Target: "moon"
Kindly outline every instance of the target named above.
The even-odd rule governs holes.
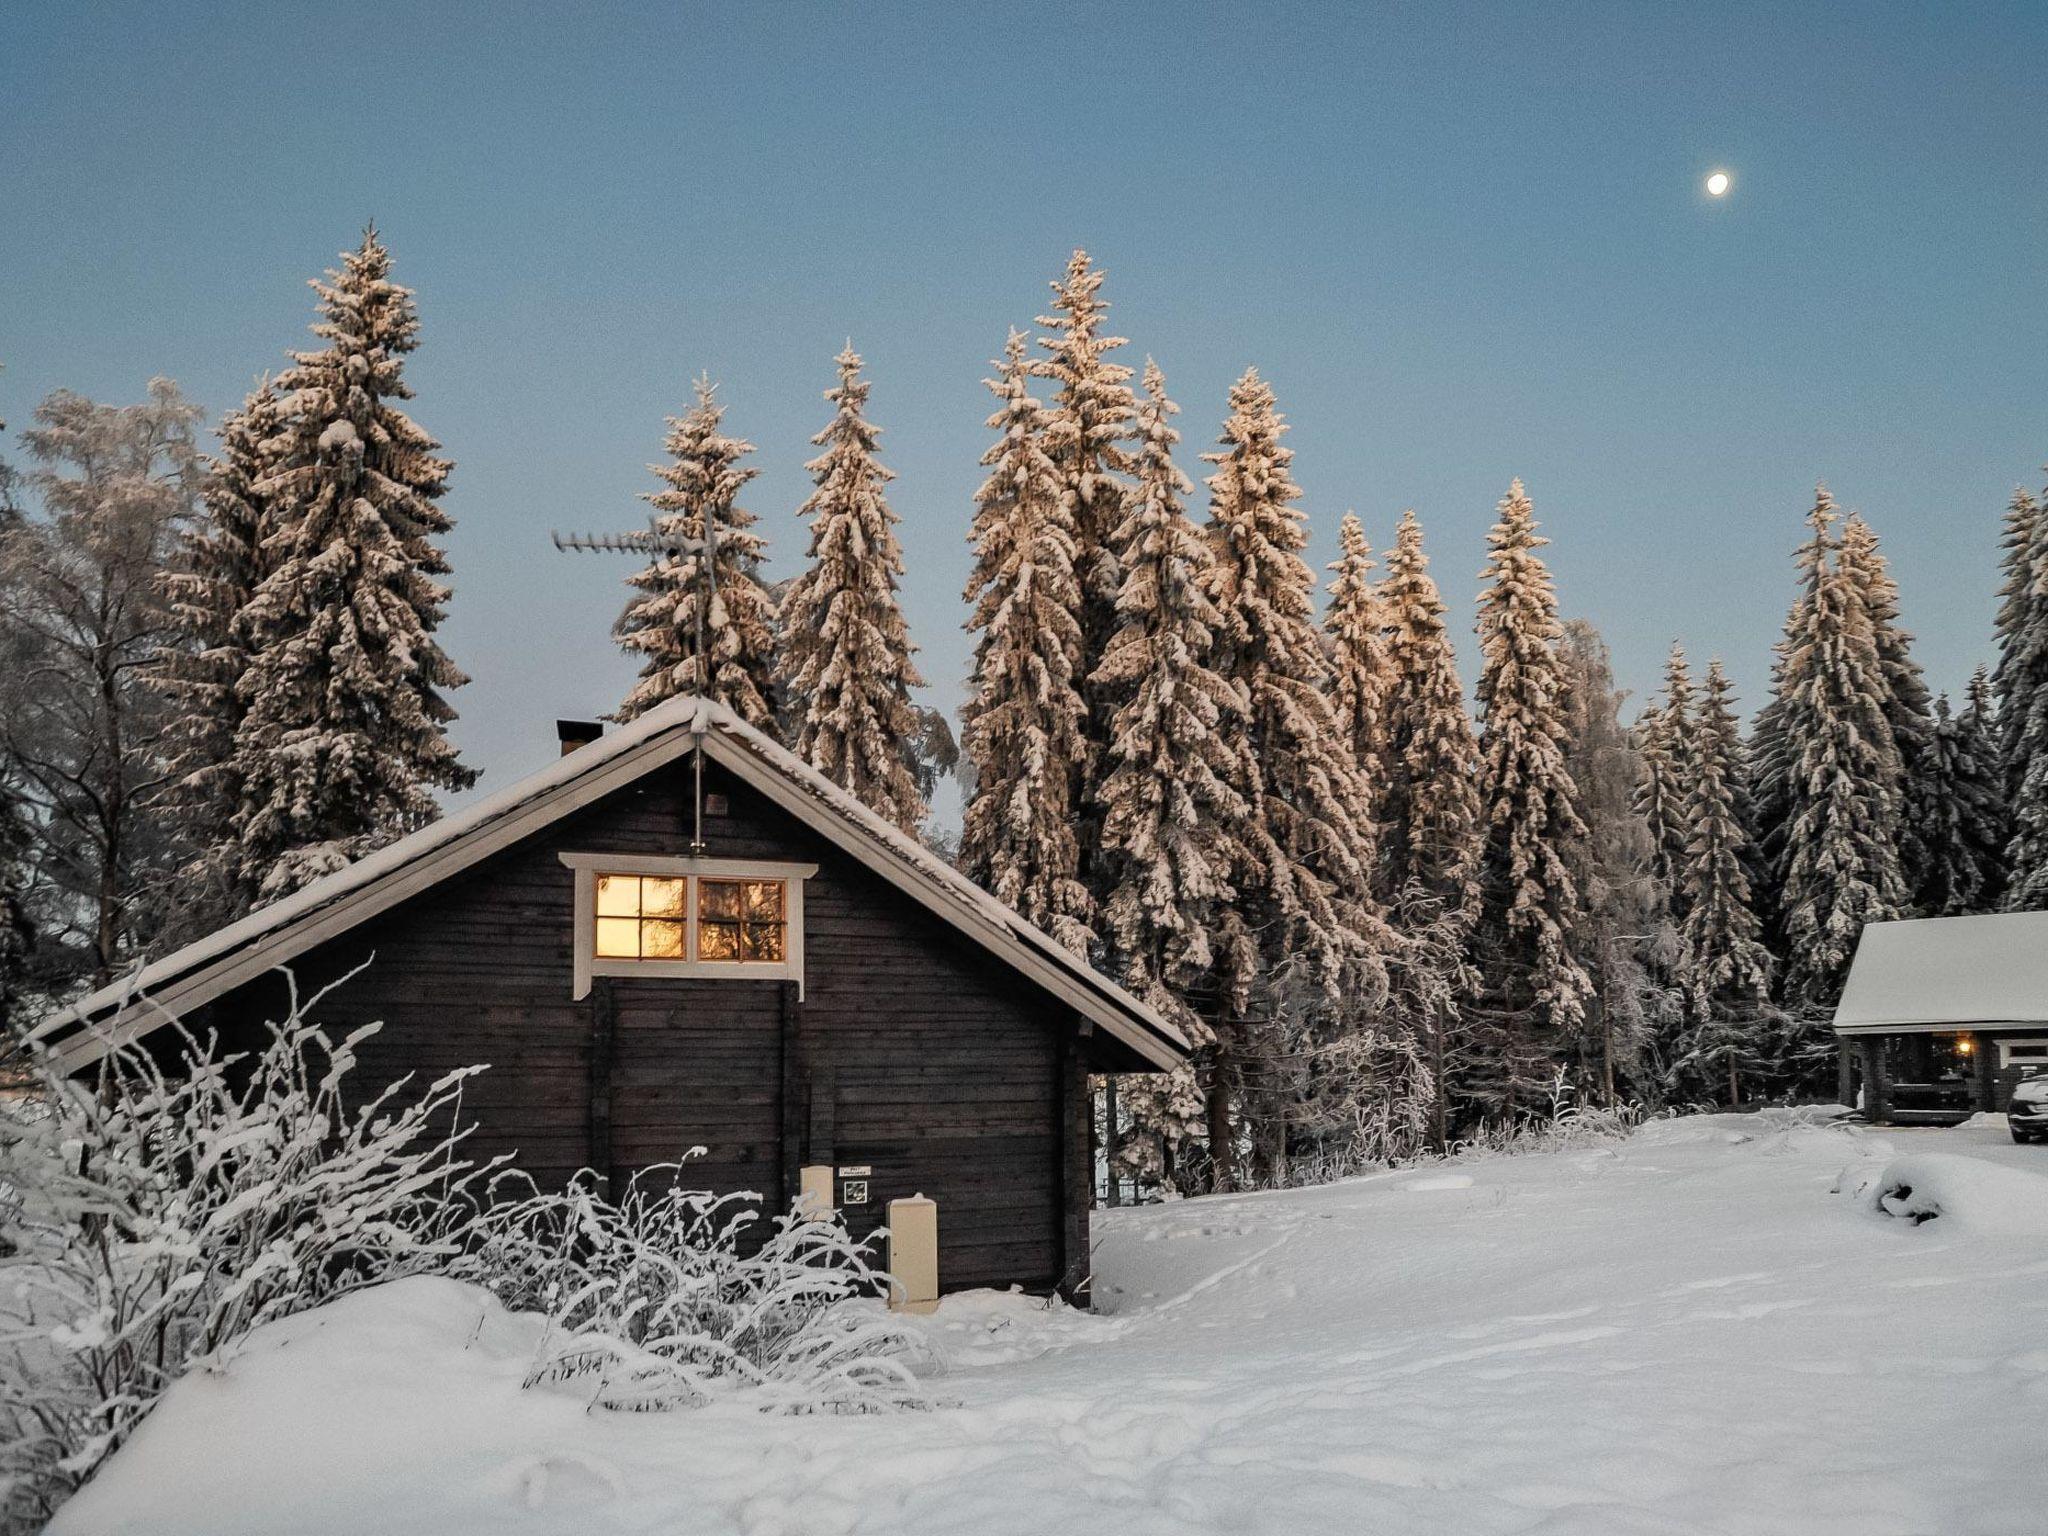
[[[1731,182],[1730,176],[1726,172],[1716,170],[1708,176],[1705,183],[1705,189],[1709,196],[1717,198],[1724,196],[1729,189]]]

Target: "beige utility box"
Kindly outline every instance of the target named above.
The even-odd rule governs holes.
[[[936,1203],[922,1195],[890,1201],[887,1208],[888,1248],[888,1268],[902,1289],[891,1296],[890,1308],[928,1314],[938,1305],[938,1220]]]
[[[797,1206],[800,1214],[808,1220],[824,1220],[832,1215],[836,1207],[834,1187],[834,1168],[829,1165],[806,1165],[801,1168]]]

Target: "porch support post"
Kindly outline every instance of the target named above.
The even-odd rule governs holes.
[[[1058,1063],[1060,1112],[1059,1151],[1057,1174],[1062,1210],[1059,1292],[1071,1303],[1085,1306],[1090,1268],[1089,1231],[1093,1192],[1092,1106],[1089,1093],[1087,1068],[1078,1036],[1071,1030],[1062,1033]]]
[[[1861,1036],[1859,1040],[1864,1076],[1865,1111],[1871,1123],[1889,1123],[1891,1115],[1890,1086],[1885,1066],[1884,1039],[1876,1036]]]
[[[1850,1042],[1847,1037],[1838,1037],[1838,1102],[1845,1106],[1854,1108],[1857,1102]]]

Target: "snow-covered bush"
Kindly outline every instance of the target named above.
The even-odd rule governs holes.
[[[781,1216],[756,1246],[754,1196],[715,1197],[683,1188],[680,1168],[652,1170],[611,1203],[588,1172],[561,1193],[545,1193],[503,1162],[463,1158],[462,1086],[481,1066],[368,1090],[348,1081],[371,1024],[335,1040],[309,1019],[324,993],[302,1000],[294,987],[289,1011],[253,1049],[232,1051],[169,1020],[142,1046],[117,1042],[86,1078],[70,1079],[46,1056],[25,1062],[30,1093],[0,1100],[0,1532],[33,1531],[96,1470],[182,1373],[226,1368],[250,1330],[367,1285],[423,1273],[471,1281],[550,1321],[528,1385],[586,1388],[593,1404],[629,1410],[689,1405],[728,1389],[772,1410],[858,1412],[925,1404],[908,1367],[918,1356],[918,1337],[874,1304],[841,1306],[890,1284],[837,1221]]]
[[[1642,1106],[1628,1102],[1603,1107],[1580,1103],[1564,1068],[1558,1067],[1550,1082],[1548,1112],[1509,1121],[1486,1121],[1452,1148],[1453,1155],[1464,1153],[1516,1155],[1562,1151],[1627,1139],[1646,1118]]]
[[[685,1187],[684,1164],[646,1170],[613,1202],[597,1191],[595,1175],[584,1173],[559,1194],[527,1188],[523,1198],[507,1201],[501,1179],[495,1204],[477,1214],[471,1245],[448,1273],[485,1285],[510,1309],[542,1313],[551,1321],[527,1384],[573,1387],[599,1406],[637,1411],[692,1406],[720,1393],[742,1392],[766,1410],[785,1412],[868,1412],[927,1405],[908,1366],[923,1353],[919,1336],[882,1311],[840,1304],[879,1294],[894,1283],[870,1263],[871,1243],[855,1242],[834,1216],[778,1215],[757,1247],[749,1243],[763,1218],[755,1195],[714,1196]]]
[[[172,1022],[151,1037],[159,1052],[116,1043],[86,1081],[69,1079],[46,1057],[26,1062],[30,1093],[0,1102],[0,1462],[0,1526],[32,1530],[121,1443],[169,1383],[190,1368],[220,1369],[249,1329],[367,1283],[441,1267],[458,1252],[451,1214],[468,1182],[483,1173],[456,1155],[464,1133],[454,1129],[462,1082],[480,1067],[447,1073],[418,1092],[405,1082],[345,1103],[341,1088],[372,1025],[334,1041],[306,1018],[318,997],[301,1001],[294,990],[290,1012],[254,1050],[224,1052]]]

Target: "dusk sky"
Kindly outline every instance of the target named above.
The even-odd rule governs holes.
[[[1956,690],[1989,649],[2000,512],[2048,456],[2048,4],[1998,6],[1514,7],[790,6],[563,8],[511,6],[18,6],[0,39],[0,408],[10,460],[36,401],[58,386],[125,403],[165,373],[216,415],[306,337],[314,277],[375,218],[424,316],[412,411],[455,459],[449,652],[470,674],[455,738],[492,789],[553,755],[552,719],[609,711],[633,672],[609,638],[627,560],[555,553],[548,530],[639,526],[668,416],[708,370],[762,471],[748,498],[786,576],[804,550],[797,508],[836,353],[848,337],[867,360],[907,558],[906,608],[935,703],[957,707],[970,651],[960,593],[990,397],[980,384],[1010,325],[1028,325],[1075,245],[1106,266],[1114,329],[1165,369],[1198,479],[1233,376],[1257,364],[1288,414],[1320,571],[1348,507],[1384,546],[1403,507],[1417,509],[1471,669],[1470,606],[1495,503],[1517,475],[1535,499],[1566,613],[1592,618],[1613,645],[1623,683],[1646,692],[1672,639],[1727,661],[1750,712],[1793,585],[1789,556],[1818,479],[1882,534],[1933,686]],[[1734,177],[1724,200],[1702,191],[1714,168]]]

